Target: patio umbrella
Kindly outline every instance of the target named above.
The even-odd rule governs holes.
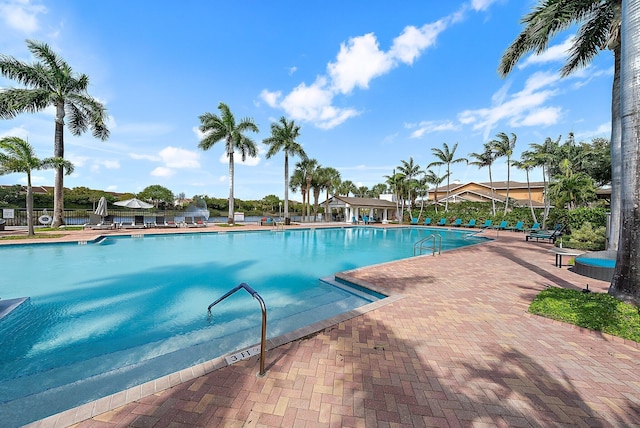
[[[115,202],[114,205],[122,206],[127,208],[140,209],[145,209],[152,208],[154,205],[147,203],[136,198],[132,198],[127,200]]]
[[[96,209],[93,213],[99,216],[104,217],[108,215],[107,206],[107,202],[105,197],[101,197],[99,201]]]

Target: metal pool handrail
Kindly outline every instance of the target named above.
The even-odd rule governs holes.
[[[261,345],[260,354],[260,369],[259,376],[264,376],[266,372],[265,369],[265,358],[266,336],[266,327],[267,319],[266,306],[264,301],[258,293],[248,285],[246,283],[242,283],[237,286],[208,306],[208,315],[211,319],[211,308],[215,305],[233,294],[240,289],[245,289],[254,299],[258,300],[261,307],[262,315]]]
[[[441,253],[442,245],[442,236],[439,234],[431,234],[426,237],[418,241],[414,245],[414,256],[416,256],[418,251],[421,255],[423,249],[431,249],[434,256],[436,255],[436,249],[439,255]],[[426,246],[425,243],[430,240],[434,240],[432,246]]]

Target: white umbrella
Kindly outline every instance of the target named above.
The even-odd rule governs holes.
[[[107,202],[105,197],[101,197],[99,201],[96,210],[93,212],[97,215],[104,217],[108,215],[107,208]]]
[[[114,205],[122,206],[127,208],[140,209],[145,209],[152,208],[154,205],[147,203],[136,198],[132,198],[127,200],[115,202]]]

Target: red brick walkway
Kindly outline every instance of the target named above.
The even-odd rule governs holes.
[[[640,426],[640,349],[636,344],[528,314],[527,307],[536,294],[548,286],[583,288],[586,283],[595,291],[605,291],[608,284],[576,275],[566,268],[556,268],[548,244],[525,242],[521,234],[501,233],[498,241],[445,253],[437,257],[423,256],[348,272],[349,276],[403,296],[392,303],[330,327],[308,337],[274,348],[267,353],[265,377],[256,377],[259,364],[256,357],[207,374],[82,421],[77,427],[186,427],[297,426],[301,427],[428,426],[510,426],[527,427],[550,426]],[[61,417],[56,425],[66,425]]]

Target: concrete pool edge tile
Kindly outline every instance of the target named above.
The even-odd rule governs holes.
[[[207,373],[229,366],[224,358],[238,351],[236,350],[227,354],[135,386],[50,416],[23,426],[26,428],[56,427],[66,427],[108,412],[130,403],[171,388],[177,385],[197,378]],[[271,339],[267,339],[266,350],[268,351],[289,343],[323,331],[328,328],[375,310],[381,307],[405,298],[406,296],[399,294],[395,294],[360,307],[317,322]],[[369,283],[350,277],[345,272],[338,274],[348,281],[353,283],[379,292]]]

